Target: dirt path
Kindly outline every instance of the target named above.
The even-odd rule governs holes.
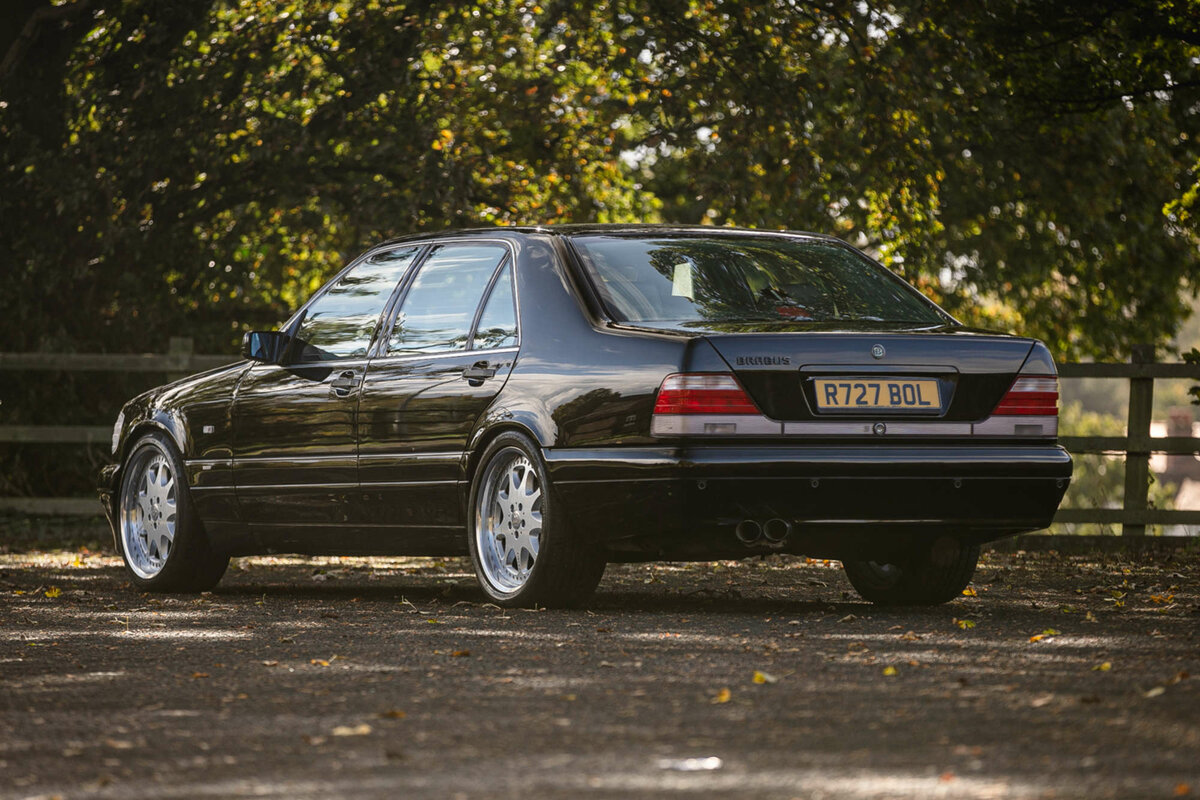
[[[507,611],[482,603],[464,562],[396,559],[243,559],[211,595],[171,597],[139,595],[130,589],[114,558],[69,551],[0,555],[0,798],[353,797],[914,797],[1200,797],[1200,557],[1179,554],[1134,562],[1026,554],[987,556],[969,595],[935,610],[881,610],[857,600],[837,565],[800,559],[611,567],[589,611]]]

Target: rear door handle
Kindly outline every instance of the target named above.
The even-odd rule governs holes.
[[[333,394],[339,397],[347,397],[359,386],[359,378],[356,372],[352,370],[347,370],[340,374],[329,383]]]
[[[469,384],[473,386],[478,386],[482,385],[483,381],[494,376],[498,369],[494,366],[490,365],[488,361],[479,361],[463,369],[463,377],[468,380]]]

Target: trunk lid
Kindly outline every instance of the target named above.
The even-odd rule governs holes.
[[[988,417],[1013,382],[1034,345],[1033,339],[944,328],[933,331],[840,331],[707,333],[703,336],[725,360],[758,407],[771,419],[790,421],[837,419],[975,421]]]

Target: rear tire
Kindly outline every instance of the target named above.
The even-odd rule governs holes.
[[[473,479],[468,510],[468,541],[478,582],[491,601],[506,607],[567,607],[580,604],[592,595],[607,566],[602,551],[572,535],[558,514],[540,450],[525,436],[515,432],[504,432],[491,442],[485,450]]]
[[[904,557],[890,562],[866,560],[847,560],[842,562],[847,577],[860,596],[869,601],[881,605],[939,605],[958,597],[970,582],[976,568],[980,552],[979,545],[966,543],[950,537],[942,537],[929,544],[914,550]]]
[[[125,463],[116,506],[119,548],[131,581],[141,590],[155,592],[196,592],[210,590],[220,581],[229,563],[228,555],[212,551],[201,522],[193,509],[182,460],[172,443],[163,435],[151,432],[137,442]]]

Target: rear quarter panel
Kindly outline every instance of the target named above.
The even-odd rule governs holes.
[[[521,350],[507,384],[481,422],[477,437],[498,426],[522,427],[530,432],[543,447],[628,446],[657,443],[649,434],[649,424],[656,391],[665,375],[683,368],[691,339],[687,336],[616,330],[591,317],[566,264],[567,252],[550,236],[529,236],[520,248],[516,273],[521,325]]]

